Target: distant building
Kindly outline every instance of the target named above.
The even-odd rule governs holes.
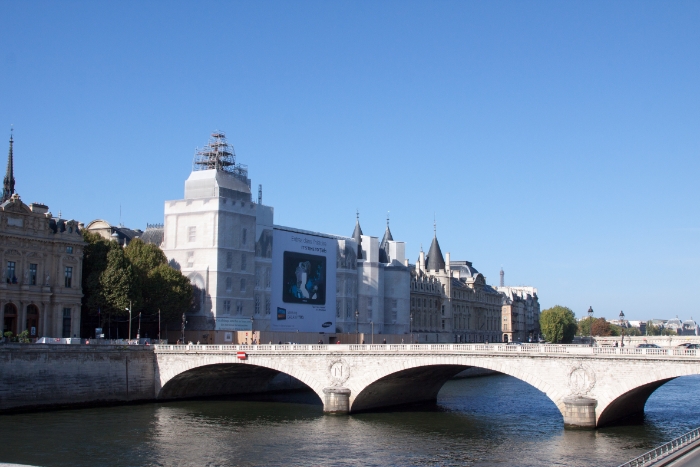
[[[0,203],[0,263],[4,268],[0,285],[0,319],[3,324],[3,333],[10,331],[14,336],[27,329],[31,337],[68,337],[79,336],[80,322],[82,263],[84,242],[80,233],[82,225],[77,222],[53,217],[46,205],[40,203],[24,204],[14,189],[15,183],[13,172],[13,138],[11,137],[7,169],[3,184],[3,194]]]
[[[96,233],[108,240],[116,240],[121,246],[125,246],[134,239],[142,236],[144,232],[139,229],[133,230],[120,225],[121,226],[113,226],[106,221],[101,219],[92,220],[85,228],[90,232]]]

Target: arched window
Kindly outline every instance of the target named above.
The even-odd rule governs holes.
[[[37,306],[33,304],[27,305],[26,328],[29,332],[29,336],[33,338],[39,337],[39,310]]]
[[[17,334],[17,307],[11,303],[7,303],[4,308],[4,313],[3,334],[6,332],[12,332],[13,336]]]

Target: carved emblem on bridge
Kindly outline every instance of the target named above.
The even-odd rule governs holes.
[[[589,368],[585,365],[581,363],[577,363],[570,367],[568,385],[573,395],[583,396],[589,393],[595,385],[596,381],[594,371]]]
[[[342,359],[336,359],[331,361],[328,367],[329,368],[330,378],[334,386],[341,386],[347,381],[350,376],[350,367],[348,363]]]

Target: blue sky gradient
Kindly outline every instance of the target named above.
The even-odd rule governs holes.
[[[614,319],[621,309],[631,319],[700,317],[698,306],[688,301],[700,286],[698,180],[700,162],[700,2],[408,2],[132,2],[5,2],[0,31],[0,127],[14,124],[16,189],[25,202],[45,202],[54,214],[87,222],[97,218],[119,223],[136,229],[163,220],[163,201],[181,198],[195,151],[215,128],[226,132],[241,162],[248,165],[254,188],[263,183],[264,203],[274,206],[277,224],[350,236],[358,208],[364,233],[382,237],[388,210],[394,239],[406,241],[412,263],[431,242],[435,215],[440,245],[456,259],[468,259],[495,285],[502,265],[509,285],[536,285],[543,308],[558,304],[569,306],[580,316],[592,305],[597,315]]]

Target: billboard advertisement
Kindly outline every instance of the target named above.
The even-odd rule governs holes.
[[[215,320],[215,331],[252,331],[252,322],[250,318],[217,317]]]
[[[335,332],[336,255],[337,243],[335,239],[321,236],[284,230],[275,228],[273,234],[271,290],[271,331],[310,332]]]

